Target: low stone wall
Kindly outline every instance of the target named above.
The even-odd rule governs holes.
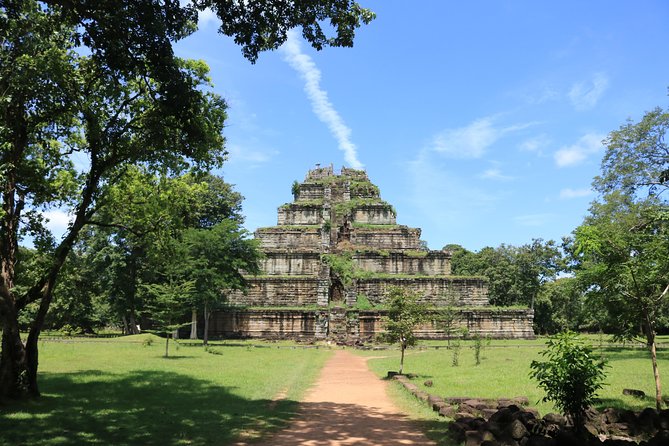
[[[252,277],[247,279],[249,283],[249,287],[246,293],[239,291],[230,292],[227,297],[229,304],[243,306],[270,306],[274,307],[283,306],[289,307],[318,305],[319,288],[320,282],[317,276],[309,277],[279,277],[265,276],[256,278]]]
[[[443,275],[449,275],[451,271],[450,254],[442,251],[430,251],[424,256],[408,255],[402,252],[391,252],[386,255],[373,252],[356,253],[353,258],[359,268],[363,270],[375,273],[390,274]]]
[[[355,245],[367,246],[371,248],[383,250],[421,250],[420,239],[421,230],[417,228],[410,228],[403,226],[386,228],[353,228],[350,238],[351,243]]]
[[[221,337],[294,338],[332,338],[340,341],[371,340],[383,331],[383,321],[386,311],[366,311],[343,308],[324,309],[322,310],[232,310],[215,312],[210,323],[210,337]],[[468,329],[470,335],[490,336],[494,338],[534,338],[534,333],[532,329],[533,311],[529,309],[463,309],[455,325]],[[432,321],[419,328],[416,333],[420,339],[445,339],[447,334]]]
[[[358,279],[354,286],[356,294],[363,294],[374,304],[383,304],[391,287],[397,287],[406,288],[417,292],[422,296],[421,302],[434,306],[445,306],[450,304],[447,297],[451,295],[459,297],[457,305],[466,306],[488,306],[487,287],[486,282],[480,278],[436,277],[404,277],[400,278],[386,277],[383,278]]]
[[[296,252],[274,251],[265,251],[265,257],[259,261],[260,266],[263,274],[272,275],[314,275],[318,274],[321,268],[320,253],[316,252]]]
[[[278,209],[278,225],[317,225],[321,223],[323,219],[323,209],[322,205],[304,205],[297,203],[290,203],[290,204],[283,206]]]
[[[210,338],[252,338],[275,339],[302,339],[325,338],[324,332],[327,328],[327,313],[315,311],[262,311],[257,310],[253,311],[235,311],[217,312],[212,315],[210,326]]]
[[[377,205],[371,204],[363,207],[356,208],[352,213],[353,221],[358,223],[367,224],[392,225],[396,225],[396,216],[394,212],[387,207],[387,205]]]
[[[261,250],[293,249],[310,250],[319,251],[322,241],[320,227],[294,229],[288,228],[275,227],[271,228],[262,228],[255,231],[255,238],[259,240]]]

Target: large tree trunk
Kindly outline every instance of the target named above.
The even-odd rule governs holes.
[[[134,309],[131,309],[129,315],[129,324],[130,334],[140,334],[140,330],[138,329],[138,325],[136,319]]]
[[[403,374],[403,368],[404,358],[406,346],[404,342],[405,341],[401,341],[401,354],[400,365],[399,374]]]
[[[20,338],[20,334],[16,316],[10,312],[9,314],[5,314],[2,323],[2,344],[0,358],[0,400],[6,397],[13,398],[19,398],[26,388],[26,371],[27,369],[25,348]]]
[[[7,274],[7,265],[16,263],[17,240],[7,238],[7,219],[3,221],[5,235],[0,245],[11,242],[12,246],[3,246],[2,255],[2,283],[0,283],[0,311],[3,315],[3,335],[0,371],[0,397],[5,396],[19,397],[23,395],[39,396],[37,381],[38,357],[38,341],[52,297],[58,276],[73,245],[88,217],[87,213],[98,178],[91,176],[85,189],[74,220],[66,236],[54,251],[54,258],[48,270],[23,296],[14,300],[13,291],[13,276]],[[40,302],[40,307],[32,323],[29,335],[25,346],[21,342],[18,330],[18,312],[31,302]]]
[[[193,307],[191,315],[191,324],[190,339],[197,339],[197,309]]]

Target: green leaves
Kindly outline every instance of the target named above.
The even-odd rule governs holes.
[[[594,179],[593,185],[601,194],[608,194],[615,191],[621,191],[628,195],[641,197],[656,196],[669,187],[669,183],[667,173],[669,169],[669,148],[665,136],[669,128],[669,112],[658,107],[645,114],[641,121],[637,123],[629,122],[616,131],[611,132],[605,142],[607,150],[602,161],[602,174]]]
[[[387,316],[384,320],[387,340],[392,343],[399,342],[403,349],[408,346],[415,345],[417,339],[414,333],[415,329],[427,319],[427,307],[419,302],[420,295],[407,289],[396,287],[389,288],[388,297],[386,303],[388,310]]]
[[[539,354],[547,360],[543,362],[532,360],[530,376],[537,381],[546,394],[542,401],[551,401],[566,415],[570,416],[577,427],[582,427],[586,410],[593,402],[598,390],[602,388],[605,375],[606,360],[595,357],[591,348],[583,343],[575,333],[568,331],[550,338],[547,342],[547,348]]]

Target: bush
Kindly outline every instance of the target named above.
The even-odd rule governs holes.
[[[596,358],[590,347],[584,344],[577,334],[568,331],[550,338],[547,342],[547,348],[539,354],[548,360],[546,362],[532,361],[530,376],[539,382],[539,386],[547,395],[541,400],[545,402],[550,401],[567,416],[571,417],[575,427],[581,430],[585,420],[585,412],[592,403],[598,391],[602,388],[605,375],[606,360]]]

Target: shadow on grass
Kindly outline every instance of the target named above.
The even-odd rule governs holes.
[[[40,375],[42,398],[0,406],[0,443],[16,445],[66,445],[99,444],[127,445],[228,444],[241,434],[253,437],[259,432],[284,426],[287,420],[295,414],[298,403],[291,401],[279,401],[269,406],[269,400],[247,400],[231,393],[233,389],[213,385],[209,382],[171,372],[155,371],[138,371],[117,375],[97,370],[70,373],[47,373]]]
[[[643,348],[625,349],[614,347],[608,347],[601,350],[606,356],[613,360],[634,359],[645,359],[650,360],[650,350]],[[669,350],[657,350],[657,356],[658,360],[669,360]],[[601,349],[597,349],[593,353],[598,353]]]

